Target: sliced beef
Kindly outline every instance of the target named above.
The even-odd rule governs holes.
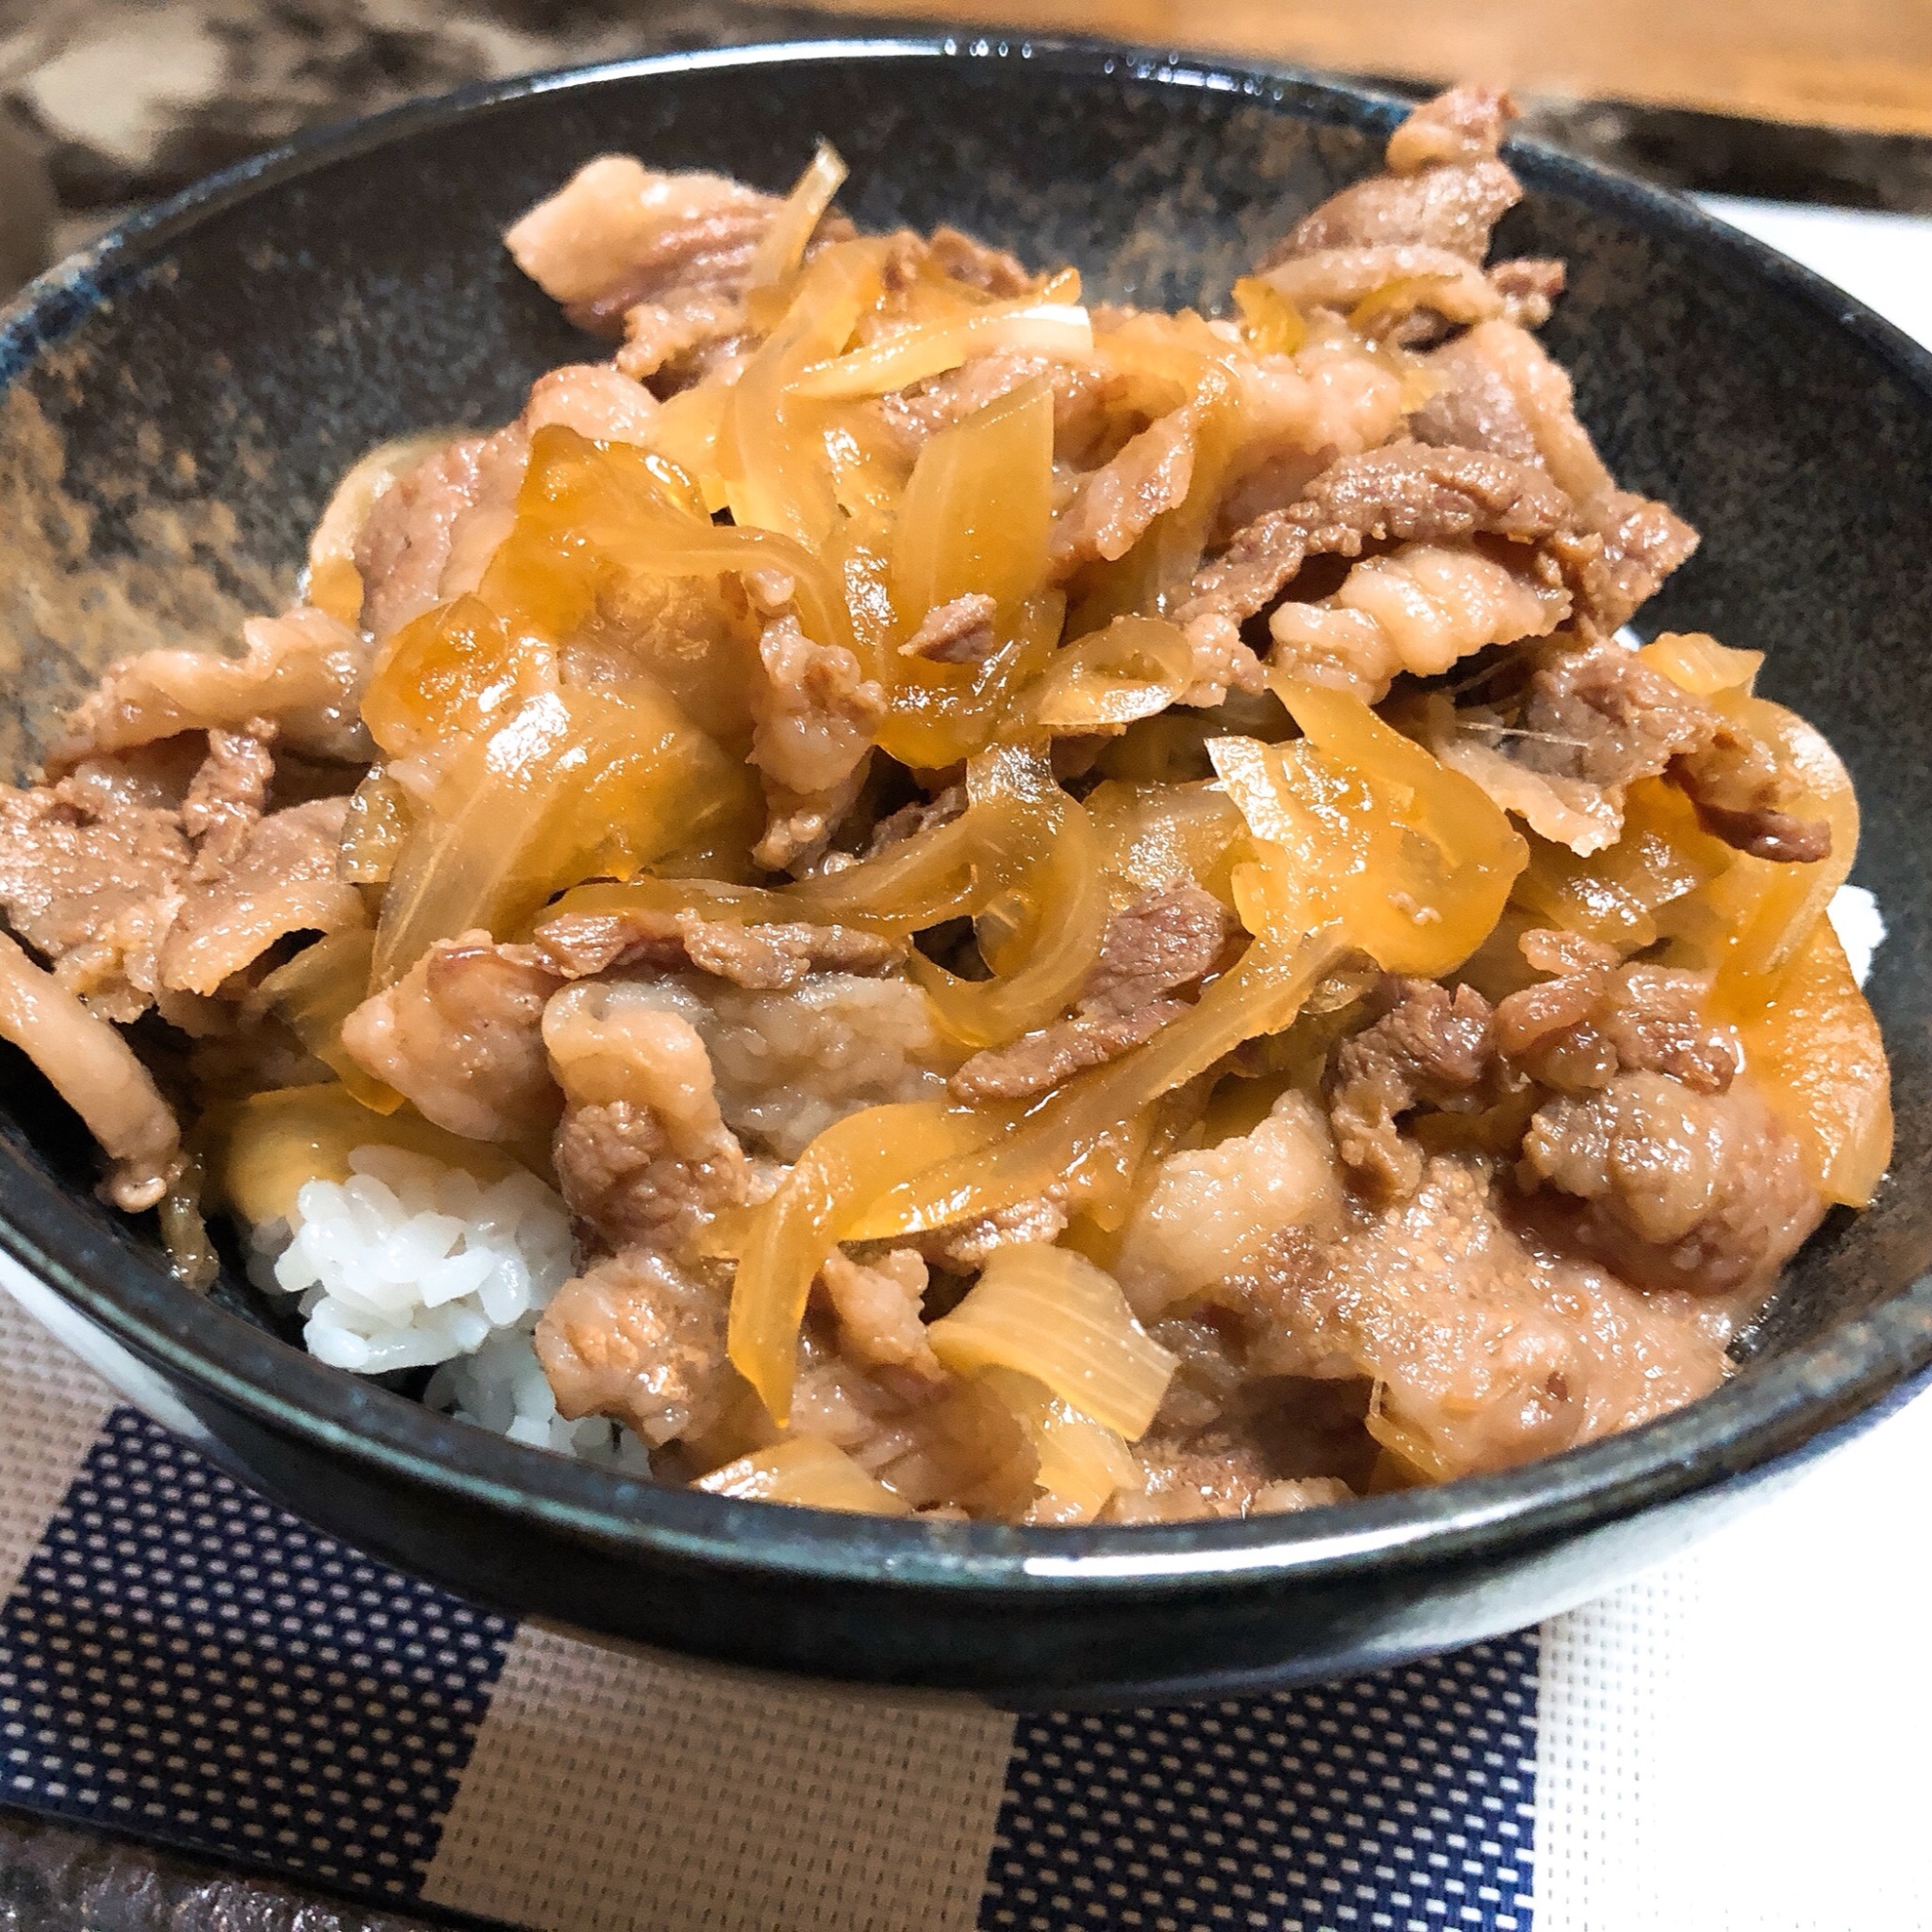
[[[1512,1465],[1638,1424],[1712,1390],[1724,1376],[1722,1337],[1675,1295],[1639,1293],[1601,1266],[1570,1258],[1511,1223],[1499,1205],[1492,1167],[1482,1155],[1430,1155],[1413,1193],[1378,1209],[1361,1207],[1339,1236],[1279,1239],[1233,1311],[1243,1327],[1248,1374],[1370,1378],[1377,1387],[1369,1427],[1406,1465],[1432,1480]]]
[[[1336,1048],[1329,1079],[1330,1119],[1338,1155],[1359,1184],[1384,1199],[1412,1194],[1421,1178],[1422,1151],[1399,1133],[1397,1121],[1420,1103],[1441,1108],[1468,1099],[1483,1087],[1493,1050],[1492,1008],[1467,984],[1453,990],[1429,980],[1399,979],[1385,990],[1386,1011]]]
[[[1435,351],[1428,361],[1439,384],[1435,395],[1408,418],[1413,435],[1430,445],[1474,448],[1545,469],[1574,503],[1579,537],[1564,550],[1566,568],[1577,586],[1580,614],[1606,636],[1621,627],[1696,548],[1697,533],[1667,506],[1618,489],[1575,412],[1571,380],[1524,328],[1501,320],[1487,322]]]
[[[12,940],[0,934],[0,1036],[21,1049],[81,1118],[112,1163],[101,1191],[123,1211],[135,1212],[157,1206],[181,1168],[178,1124],[147,1069],[112,1024],[87,1009],[49,974],[37,967]]]
[[[944,274],[1001,299],[1011,299],[1037,291],[1044,279],[1029,270],[1013,254],[981,242],[951,226],[943,225],[933,231],[926,243],[931,261]]]
[[[841,645],[817,643],[806,637],[795,615],[785,614],[765,625],[758,647],[762,675],[751,693],[754,726],[751,757],[764,781],[771,822],[757,861],[772,869],[795,869],[822,850],[838,821],[852,803],[874,734],[887,710],[884,688],[865,675],[857,658]]]
[[[68,722],[63,739],[48,757],[48,772],[58,775],[89,756],[158,742],[185,732],[213,729],[242,731],[257,718],[274,724],[282,747],[317,757],[360,762],[373,753],[359,722],[360,693],[369,666],[369,647],[355,632],[320,610],[303,605],[278,617],[252,618],[244,624],[242,655],[172,647],[148,651],[113,664]]]
[[[648,969],[663,974],[693,969],[756,991],[794,987],[812,973],[826,972],[880,974],[904,960],[904,945],[859,928],[793,923],[751,924],[706,920],[690,909],[673,914],[635,908],[619,912],[559,915],[539,924],[533,938],[538,957],[564,979],[582,979],[616,970]]]
[[[275,772],[270,749],[276,728],[271,720],[253,719],[241,733],[214,729],[207,733],[207,755],[191,781],[181,808],[182,828],[196,842],[195,878],[213,878],[239,856],[251,829],[262,817]]]
[[[620,985],[582,984],[556,995],[543,1014],[541,1037],[566,1103],[552,1148],[559,1187],[572,1208],[611,1248],[650,1247],[675,1261],[687,1261],[695,1237],[718,1211],[747,1199],[750,1174],[743,1149],[723,1119],[710,1057],[698,1033],[685,1017]]]
[[[1765,1292],[1822,1216],[1824,1203],[1804,1172],[1798,1145],[1748,1084],[1741,1081],[1720,1093],[1701,1093],[1660,1071],[1623,1072],[1589,1098],[1559,1096],[1538,1111],[1523,1140],[1524,1167],[1549,1189],[1581,1205],[1565,1229],[1577,1245],[1641,1287],[1709,1294]]]
[[[982,593],[970,593],[929,610],[911,639],[899,648],[901,656],[947,664],[980,664],[996,648],[999,639],[993,624],[998,611],[994,599]]]
[[[1505,90],[1467,82],[1445,91],[1414,108],[1390,137],[1385,153],[1385,165],[1392,173],[1406,174],[1446,163],[1472,162],[1496,156],[1509,121],[1515,118],[1516,106]]]
[[[337,876],[337,863],[348,800],[335,797],[315,800],[269,814],[250,824],[233,859],[202,875],[200,869],[188,885],[160,953],[160,980],[172,991],[213,996],[281,939],[299,933],[327,933],[364,925],[367,914],[357,890]]]
[[[522,216],[505,234],[505,243],[519,267],[547,292],[580,327],[615,337],[628,310],[647,304],[674,313],[696,302],[732,303],[742,298],[757,246],[781,203],[728,178],[699,172],[670,173],[648,169],[633,157],[611,155],[588,161],[563,187]]]
[[[1386,172],[1346,187],[1300,221],[1262,265],[1264,271],[1281,264],[1326,251],[1423,244],[1449,252],[1471,264],[1482,264],[1494,224],[1521,196],[1521,188],[1509,168],[1491,155],[1470,159],[1440,162],[1405,173]]]
[[[652,1446],[702,1432],[715,1421],[735,1381],[724,1354],[728,1294],[714,1284],[678,1268],[647,1247],[609,1257],[561,1288],[538,1321],[535,1348],[563,1417],[611,1416],[623,1421]]]
[[[1112,379],[1098,369],[1011,351],[998,351],[970,358],[954,370],[879,399],[875,407],[877,416],[909,463],[934,434],[983,409],[1037,377],[1045,376],[1054,391],[1055,457],[1071,463],[1086,457],[1111,422]]]
[[[131,1020],[150,1005],[160,987],[158,954],[182,899],[194,856],[178,810],[181,777],[155,757],[126,755],[84,761],[52,786],[22,791],[0,786],[0,901],[11,928],[52,964],[59,983],[112,1020]]]
[[[1109,1061],[1140,1044],[1185,1009],[1185,1003],[1170,996],[1211,971],[1225,950],[1231,922],[1217,899],[1191,885],[1146,897],[1112,918],[1103,936],[1100,952],[1073,1017],[1004,1046],[984,1049],[968,1060],[951,1081],[953,1094],[968,1101],[1018,1098],[1058,1085],[1081,1069]]]
[[[1068,1225],[1065,1187],[1056,1184],[1039,1195],[1012,1204],[972,1220],[952,1224],[918,1237],[922,1252],[936,1264],[963,1274],[980,1268],[992,1253],[1005,1246],[1053,1242]]]
[[[1504,673],[1523,680],[1502,702],[1464,704],[1433,736],[1437,751],[1540,833],[1587,855],[1613,841],[1621,829],[1623,789],[1634,780],[1668,774],[1690,796],[1712,834],[1761,857],[1803,862],[1830,854],[1830,826],[1795,817],[1784,809],[1802,793],[1802,777],[1783,769],[1770,748],[1711,704],[1648,667],[1634,653],[1606,639],[1578,643],[1560,636],[1531,648]],[[1546,796],[1511,781],[1512,773],[1532,775],[1553,787]]]
[[[1576,513],[1562,492],[1534,467],[1479,450],[1403,443],[1336,461],[1310,483],[1301,499],[1285,509],[1268,512],[1237,532],[1221,556],[1199,571],[1172,616],[1185,628],[1209,618],[1238,623],[1272,604],[1313,555],[1358,556],[1369,542],[1446,542],[1483,534],[1531,546],[1574,526]]]
[[[1492,264],[1487,271],[1488,278],[1501,299],[1503,320],[1520,327],[1534,329],[1548,321],[1567,284],[1567,269],[1562,261],[1545,258],[1514,258]]]
[[[1264,279],[1299,309],[1325,308],[1349,311],[1372,298],[1404,291],[1408,298],[1402,313],[1390,315],[1389,328],[1399,327],[1417,310],[1424,310],[1451,324],[1468,325],[1498,317],[1503,313],[1503,297],[1481,269],[1453,249],[1422,243],[1337,247],[1289,259],[1267,270]]]
[[[849,1356],[869,1367],[898,1367],[936,1380],[944,1372],[925,1339],[922,1312],[928,1276],[926,1263],[915,1249],[900,1247],[865,1264],[837,1251],[825,1261],[820,1277],[839,1321],[840,1346]]]
[[[368,999],[343,1023],[343,1046],[364,1070],[405,1095],[428,1119],[455,1133],[481,1141],[515,1141],[545,1130],[561,1104],[546,1055],[541,1030],[545,1004],[559,983],[557,976],[522,949],[498,947],[481,930],[435,944],[400,981]]]
[[[1073,497],[1056,521],[1050,551],[1053,575],[1064,580],[1087,562],[1119,560],[1138,542],[1158,516],[1179,508],[1186,499],[1193,481],[1199,422],[1196,409],[1190,404],[1168,413],[1129,440],[1113,458],[1082,479]]]

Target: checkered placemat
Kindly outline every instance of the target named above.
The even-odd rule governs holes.
[[[1904,1408],[1737,1529],[1575,1616],[1439,1659],[1262,1699],[1115,1714],[1034,1718],[760,1683],[605,1651],[487,1613],[343,1548],[255,1495],[106,1390],[0,1294],[0,1429],[9,1447],[0,1529],[0,1801],[234,1861],[394,1907],[433,1905],[551,1932],[1113,1927],[1527,1932],[1901,1932],[1932,1925],[1932,1894],[1916,1849],[1928,1788],[1922,1740],[1932,1733],[1932,1667],[1921,1639],[1928,1563],[1922,1537],[1900,1537],[1898,1499],[1932,1474],[1932,1402]]]

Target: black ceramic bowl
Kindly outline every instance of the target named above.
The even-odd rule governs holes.
[[[1572,288],[1548,334],[1617,474],[1690,515],[1705,545],[1645,618],[1769,652],[1765,687],[1822,724],[1852,766],[1867,814],[1859,874],[1892,924],[1870,989],[1893,1056],[1899,1132],[1893,1175],[1867,1213],[1837,1216],[1806,1248],[1722,1392],[1648,1429],[1509,1473],[1290,1517],[1156,1529],[1035,1530],[848,1519],[659,1490],[495,1438],[317,1363],[283,1341],[239,1277],[201,1300],[170,1281],[151,1234],[96,1205],[85,1140],[17,1056],[0,1064],[0,1241],[43,1285],[31,1298],[128,1393],[292,1510],[394,1562],[488,1604],[595,1634],[742,1664],[1024,1701],[1141,1701],[1331,1673],[1496,1633],[1574,1604],[1682,1546],[1932,1361],[1926,967],[1932,669],[1919,637],[1932,598],[1932,361],[1826,285],[1674,200],[1525,144],[1511,155],[1530,192],[1498,238],[1503,251],[1566,257]],[[1399,104],[1336,85],[1067,48],[893,43],[652,59],[476,91],[308,141],[212,180],[28,290],[0,332],[0,465],[10,762],[20,769],[109,654],[173,635],[210,636],[284,594],[331,480],[367,444],[426,425],[508,418],[533,375],[587,347],[498,247],[501,226],[593,153],[616,148],[784,186],[821,133],[852,163],[844,204],[863,226],[954,222],[1037,259],[1077,262],[1095,296],[1157,303],[1212,300],[1301,211],[1373,165]]]

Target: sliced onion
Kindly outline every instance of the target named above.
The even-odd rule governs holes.
[[[961,1375],[995,1366],[1031,1376],[1076,1409],[1132,1441],[1151,1425],[1178,1363],[1175,1357],[1151,1339],[1136,1321],[1114,1278],[1073,1250],[1030,1243],[996,1249],[976,1284],[950,1314],[926,1327],[926,1340],[944,1364]]]
[[[1005,1404],[1028,1434],[1038,1462],[1037,1480],[1041,1494],[1026,1514],[1029,1522],[1072,1525],[1091,1521],[1118,1491],[1140,1488],[1141,1468],[1120,1434],[1080,1410],[1032,1376],[997,1364],[980,1371],[979,1381]]]
[[[905,1516],[912,1512],[907,1500],[866,1473],[847,1454],[819,1436],[795,1436],[740,1458],[697,1480],[693,1487],[722,1495],[874,1516]]]
[[[341,1039],[342,1023],[367,997],[375,937],[372,929],[364,928],[327,934],[263,980],[255,995],[295,1032],[310,1054],[332,1069],[358,1102],[381,1116],[392,1113],[403,1104],[403,1095],[369,1074],[346,1052]]]
[[[1178,626],[1159,619],[1126,615],[1063,649],[1022,701],[1027,719],[1057,734],[1118,733],[1133,721],[1157,714],[1177,702],[1192,679],[1193,650]]]
[[[1087,308],[1029,298],[989,305],[969,316],[894,334],[875,344],[803,371],[790,384],[794,395],[824,400],[847,400],[886,394],[953,369],[975,356],[1001,351],[1042,355],[1057,359],[1079,359],[1092,354],[1094,340]]]
[[[787,1423],[796,1370],[796,1342],[811,1284],[824,1261],[864,1208],[908,1176],[936,1161],[969,1153],[1004,1123],[997,1114],[923,1101],[871,1108],[831,1125],[810,1145],[746,1230],[727,1320],[727,1350],[732,1363],[757,1392],[776,1422]]]
[[[747,285],[752,290],[765,289],[783,282],[796,270],[822,217],[848,174],[847,166],[833,146],[821,139],[812,157],[782,204],[754,251]]]

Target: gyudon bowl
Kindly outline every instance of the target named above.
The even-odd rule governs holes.
[[[1527,194],[1509,201],[1481,96],[1410,126],[1382,188],[1301,219],[1374,173],[1398,104],[1311,83],[1080,52],[961,55],[935,44],[646,61],[409,108],[191,192],[34,287],[10,319],[1,461],[12,506],[8,1033],[65,1039],[39,961],[125,1023],[160,1092],[201,1094],[187,1148],[216,1248],[198,1247],[192,1185],[140,1106],[98,1106],[100,1160],[24,1055],[8,1060],[1,1240],[26,1265],[19,1293],[132,1397],[317,1522],[456,1590],[604,1636],[725,1662],[1023,1700],[1141,1698],[1307,1676],[1494,1633],[1587,1596],[1720,1518],[1932,1360],[1922,1170],[1916,612],[1925,607],[1931,385],[1924,359],[1840,297],[1666,198],[1532,149],[1505,151]],[[599,154],[735,176],[706,216],[752,291],[639,291],[594,261],[599,195],[502,232]],[[256,632],[287,680],[365,652],[377,672],[344,715],[325,692],[172,736],[145,728],[158,699],[139,673],[62,724],[112,662],[156,645],[232,645],[244,620],[308,601]],[[475,838],[491,774],[544,718],[625,730],[591,745],[554,878]],[[1843,776],[1792,714],[1829,738],[1863,807],[1856,879],[1889,926],[1868,981],[1890,1061],[1897,1133],[1888,1173],[1881,1061],[1864,1005],[1818,914],[1858,836]],[[44,854],[179,846],[177,896],[80,931]],[[791,390],[824,434],[821,475],[752,406],[796,336]],[[888,1072],[840,1088],[809,1052],[762,1087],[745,1068],[814,1027]],[[488,568],[461,573],[506,447],[478,439],[519,419],[518,474]],[[639,601],[624,545],[728,555]],[[1696,1144],[1705,1207],[1644,1179],[1649,1151]],[[230,960],[244,900],[266,932],[327,934]],[[1560,365],[1617,488],[1567,424]],[[575,324],[616,324],[617,370]]]

